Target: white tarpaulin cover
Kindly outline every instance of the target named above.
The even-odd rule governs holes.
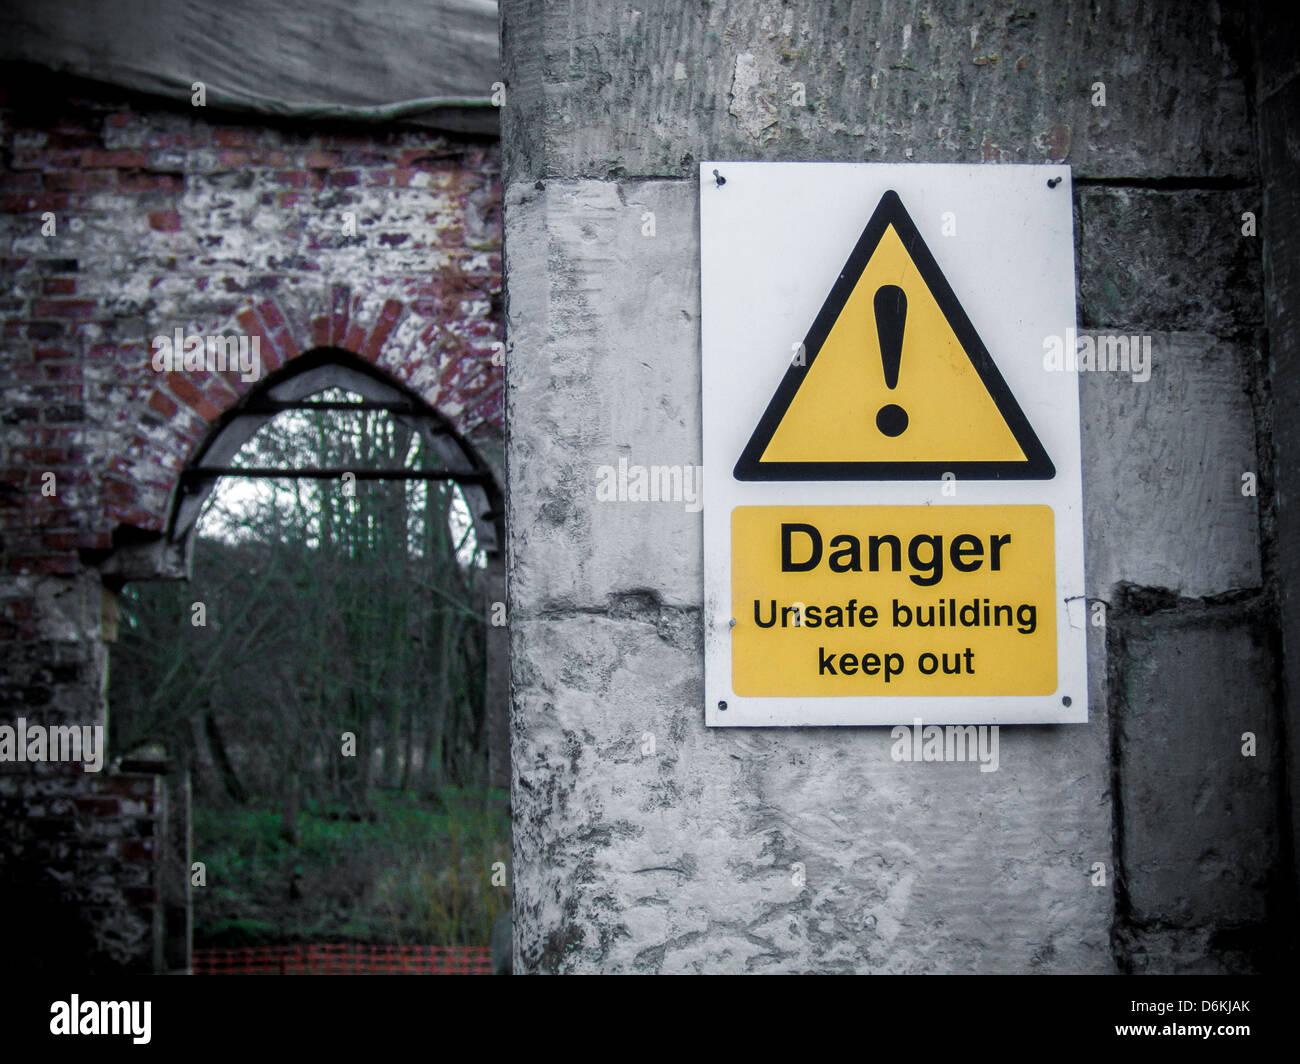
[[[138,91],[189,101],[194,81],[205,83],[208,106],[311,119],[398,120],[449,129],[491,133],[497,130],[497,113],[490,100],[499,77],[497,6],[495,0],[189,0],[8,0],[0,6],[0,60],[26,62]]]

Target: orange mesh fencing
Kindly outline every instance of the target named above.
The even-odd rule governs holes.
[[[314,944],[223,949],[197,949],[193,951],[193,973],[199,975],[287,974],[340,975],[411,974],[424,975],[456,974],[492,975],[491,952],[488,947],[397,946],[344,944]]]

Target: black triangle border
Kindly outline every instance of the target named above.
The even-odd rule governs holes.
[[[950,472],[960,479],[995,480],[1047,480],[1055,477],[1057,471],[895,191],[886,190],[804,340],[805,365],[791,364],[735,466],[732,476],[739,481],[903,480],[937,479]],[[876,462],[763,462],[759,461],[885,232],[891,223],[1007,425],[1028,461]]]

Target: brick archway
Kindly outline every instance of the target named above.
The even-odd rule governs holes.
[[[158,373],[151,364],[151,350],[140,349],[139,356],[147,371],[146,399],[127,446],[113,459],[103,477],[99,526],[93,545],[102,548],[121,543],[123,525],[152,540],[166,532],[182,470],[205,447],[225,418],[257,384],[314,348],[344,349],[417,395],[444,418],[463,440],[494,450],[503,436],[502,374],[494,324],[463,315],[454,284],[407,284],[406,299],[358,294],[345,285],[330,286],[327,304],[291,310],[275,297],[245,303],[224,320],[190,324],[184,334],[257,338],[262,372],[256,381],[245,381],[238,371],[175,370]]]
[[[328,303],[296,314],[276,298],[245,302],[223,320],[185,329],[186,334],[258,338],[262,366],[257,380],[244,381],[238,371],[154,371],[145,348],[134,349],[129,362],[147,366],[148,388],[137,396],[135,411],[143,414],[124,453],[112,459],[103,480],[101,519],[110,532],[97,535],[103,552],[97,568],[109,589],[133,579],[188,578],[188,553],[193,541],[188,523],[173,539],[183,476],[242,414],[254,392],[309,377],[337,351],[373,371],[384,389],[395,385],[418,398],[472,455],[475,466],[491,471],[491,487],[462,487],[477,527],[481,519],[494,525],[487,554],[485,604],[505,601],[502,520],[503,375],[497,326],[488,318],[467,313],[459,296],[474,289],[456,287],[456,274],[433,285],[419,284],[409,300],[361,295],[342,285],[331,286]],[[487,627],[487,734],[490,777],[496,786],[509,786],[508,644],[504,627]],[[295,362],[302,363],[303,375],[293,372]]]

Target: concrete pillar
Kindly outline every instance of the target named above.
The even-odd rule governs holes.
[[[1261,575],[1258,500],[1240,495],[1240,472],[1257,468],[1257,260],[1231,236],[1237,203],[1257,179],[1239,48],[1244,22],[1214,5],[1122,3],[1105,7],[981,5],[710,3],[502,0],[507,327],[508,595],[511,632],[516,972],[1106,972],[1137,968],[1187,967],[1188,944],[1112,939],[1117,923],[1163,919],[1180,877],[1208,874],[1203,855],[1157,835],[1158,815],[1188,817],[1201,777],[1172,769],[1143,790],[1146,762],[1200,750],[1229,765],[1225,745],[1246,718],[1271,736],[1271,650],[1258,642]],[[888,728],[706,730],[702,703],[701,518],[675,503],[598,503],[599,469],[619,462],[684,466],[700,460],[698,161],[704,159],[1068,163],[1074,168],[1081,327],[1151,334],[1157,367],[1151,381],[1083,379],[1088,594],[1121,623],[1090,629],[1090,723],[1002,729],[1000,771],[980,774],[971,764],[895,764]],[[1264,857],[1173,908],[1201,939],[1192,967],[1212,949],[1216,902],[1227,900],[1235,926],[1262,918],[1258,871],[1272,864],[1274,775],[1253,778],[1234,761],[1208,792],[1247,821]],[[1132,832],[1113,837],[1112,798],[1123,790]],[[1159,588],[1165,616],[1128,588]],[[1134,845],[1164,845],[1153,873]],[[655,212],[655,236],[643,235],[643,212]],[[1150,745],[1118,746],[1135,728]],[[1231,719],[1212,720],[1239,693]]]

